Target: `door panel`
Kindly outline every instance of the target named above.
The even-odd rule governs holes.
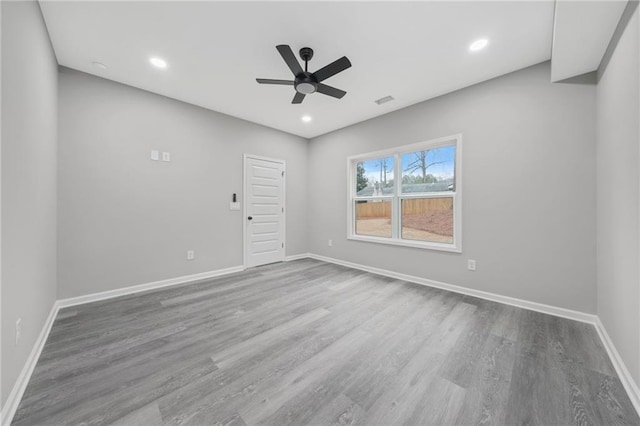
[[[245,211],[245,266],[249,267],[276,262],[284,260],[284,162],[276,160],[269,160],[245,156],[245,192],[246,196]]]

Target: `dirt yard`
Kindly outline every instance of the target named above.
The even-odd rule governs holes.
[[[403,216],[402,238],[407,239],[434,242],[449,243],[453,243],[453,225],[451,213],[446,211],[436,211],[427,213],[420,215],[407,215]],[[362,218],[357,220],[356,227],[356,233],[360,235],[364,235],[386,237],[392,237],[391,221],[387,218]]]
[[[429,211],[419,215],[403,215],[403,227],[420,230],[447,237],[452,237],[453,233],[453,222],[452,211],[448,210]]]

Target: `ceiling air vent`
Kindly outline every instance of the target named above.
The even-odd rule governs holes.
[[[375,103],[379,105],[389,102],[395,99],[391,96],[388,96],[375,100]]]

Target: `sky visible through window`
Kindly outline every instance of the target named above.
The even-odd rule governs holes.
[[[426,167],[426,174],[435,177],[438,181],[451,180],[454,176],[455,152],[455,146],[446,146],[430,150],[408,153],[401,155],[402,165],[402,172],[403,176],[411,175],[417,177],[422,177],[422,163],[421,155],[424,155],[424,163]],[[364,175],[368,180],[369,185],[381,181],[381,168],[384,181],[384,160],[386,160],[386,182],[393,181],[394,161],[393,156],[363,161],[359,163],[364,167]]]

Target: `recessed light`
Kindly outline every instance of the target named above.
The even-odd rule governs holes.
[[[312,121],[312,117],[308,115],[305,115],[301,117],[302,121],[307,123]]]
[[[479,39],[475,41],[469,46],[469,50],[473,52],[473,51],[477,51],[481,50],[487,46],[488,44],[488,39]]]
[[[167,67],[167,62],[161,58],[157,57],[151,57],[149,60],[150,63],[155,67],[163,69]]]
[[[107,68],[108,67],[104,64],[100,62],[95,61],[91,64],[96,68],[97,68],[101,70],[106,70]]]

